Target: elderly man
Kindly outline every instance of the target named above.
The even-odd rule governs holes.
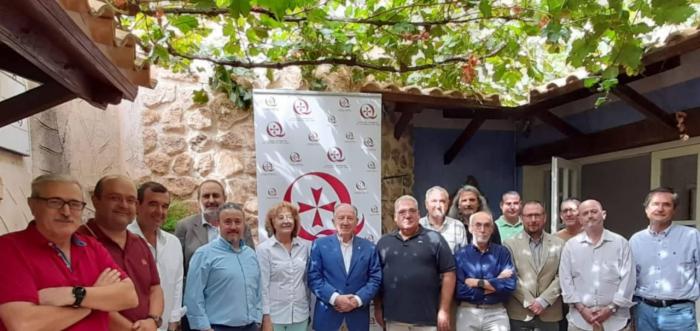
[[[376,243],[382,269],[382,287],[375,301],[375,320],[382,326],[386,325],[387,331],[419,330],[423,331],[436,330],[445,331],[450,330],[450,309],[455,283],[455,264],[449,246],[439,233],[424,228],[419,224],[418,203],[412,196],[405,195],[398,198],[394,204],[394,219],[398,229],[394,232],[385,235]]]
[[[0,236],[0,257],[5,271],[0,273],[0,330],[58,330],[109,331],[109,320],[108,313],[135,307],[139,302],[132,282],[113,260],[104,247],[95,240],[75,233],[81,224],[81,217],[85,204],[81,186],[74,178],[62,175],[42,175],[33,180],[31,186],[31,195],[27,200],[34,219],[24,230]]]
[[[632,298],[635,285],[635,272],[629,243],[623,237],[604,228],[606,213],[599,202],[595,200],[586,200],[579,205],[579,219],[583,225],[584,231],[567,241],[562,252],[559,273],[563,301],[571,306],[568,316],[569,330],[603,330],[607,331],[630,330],[630,309],[633,305]]]
[[[139,300],[139,304],[136,308],[110,313],[110,330],[145,330],[154,331],[162,325],[163,301],[163,294],[155,261],[147,243],[141,238],[126,229],[135,217],[137,204],[136,187],[130,179],[123,176],[114,175],[102,177],[97,183],[92,196],[92,201],[95,208],[95,218],[90,220],[78,230],[81,234],[93,236],[105,247],[115,261],[129,276],[133,280]]]
[[[630,244],[637,272],[637,280],[635,298],[637,305],[634,309],[635,324],[638,330],[696,330],[695,301],[700,297],[700,232],[694,228],[672,224],[672,218],[679,198],[670,188],[658,188],[649,192],[644,202],[645,212],[649,222],[648,228],[634,234],[630,240]]]
[[[521,217],[523,222],[524,231],[505,241],[505,245],[512,254],[517,274],[517,286],[515,292],[506,305],[512,330],[533,331],[559,331],[559,323],[562,319],[562,305],[558,272],[560,259],[564,241],[557,237],[544,232],[546,221],[546,213],[543,205],[538,201],[531,201],[525,203],[522,207]]]
[[[167,214],[170,202],[170,196],[167,188],[157,182],[145,182],[137,189],[137,197],[138,203],[136,221],[131,223],[126,229],[141,237],[147,242],[148,246],[156,261],[164,296],[164,307],[162,319],[164,322],[159,329],[161,331],[177,329],[183,313],[182,304],[183,278],[183,256],[181,244],[176,237],[160,228],[164,222]]]
[[[486,212],[478,212],[470,215],[469,227],[474,236],[471,244],[459,250],[455,256],[457,268],[457,284],[456,299],[460,301],[457,313],[457,330],[467,330],[471,331],[484,330],[507,330],[509,326],[508,316],[503,304],[508,300],[516,285],[516,280],[512,260],[509,252],[505,247],[490,242],[490,237],[494,231],[495,226],[491,215]]]
[[[460,220],[467,230],[469,223],[469,218],[472,214],[481,211],[491,213],[485,198],[476,187],[470,185],[466,185],[458,190],[454,197],[454,200],[447,216]],[[501,244],[501,237],[497,228],[495,228],[490,240],[492,243]],[[468,231],[467,232],[467,243],[472,243],[472,234]]]
[[[427,229],[433,230],[440,233],[447,242],[452,252],[456,252],[461,247],[467,245],[467,239],[466,230],[463,223],[446,215],[449,204],[449,196],[447,191],[443,188],[439,186],[434,186],[427,190],[425,197],[425,206],[427,211],[427,215],[419,220],[420,225]]]
[[[355,236],[355,232],[357,224],[357,209],[349,204],[342,203],[335,207],[333,219],[337,234],[317,239],[312,243],[308,267],[308,280],[309,288],[317,298],[314,311],[313,326],[314,330],[338,330],[344,323],[348,330],[369,330],[369,305],[379,289],[382,278],[381,268],[375,246],[371,241]]]
[[[509,191],[503,194],[499,205],[502,212],[502,214],[495,222],[498,228],[502,242],[514,236],[523,230],[523,225],[520,216],[521,198],[518,192],[514,191]]]

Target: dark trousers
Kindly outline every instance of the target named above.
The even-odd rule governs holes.
[[[258,331],[259,329],[258,325],[255,323],[251,323],[251,324],[244,326],[235,327],[223,325],[212,325],[213,330],[216,331]]]

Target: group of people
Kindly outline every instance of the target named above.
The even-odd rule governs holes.
[[[599,201],[567,199],[560,204],[560,216],[564,229],[552,235],[544,231],[547,221],[544,205],[537,201],[523,202],[516,191],[505,192],[499,204],[503,215],[494,221],[483,196],[476,187],[466,185],[456,193],[451,204],[448,192],[440,186],[431,187],[425,194],[426,217],[420,218],[418,200],[406,194],[393,202],[396,230],[381,237],[376,244],[356,235],[358,207],[343,202],[334,206],[333,221],[336,233],[308,243],[297,237],[300,225],[299,209],[284,201],[267,210],[264,224],[270,237],[255,247],[242,205],[227,202],[224,186],[216,180],[204,180],[196,190],[201,212],[179,221],[174,235],[161,230],[171,200],[168,190],[161,184],[148,181],[137,188],[127,176],[106,176],[98,181],[91,196],[95,216],[83,224],[81,215],[86,205],[79,181],[64,175],[42,175],[33,180],[28,203],[34,219],[24,230],[0,236],[0,259],[7,268],[0,276],[0,330],[136,330],[293,331],[368,330],[372,319],[385,330],[496,330],[659,330],[696,330],[695,302],[700,296],[700,231],[671,222],[678,198],[669,188],[650,190],[643,204],[650,225],[628,240],[604,227],[606,213]]]

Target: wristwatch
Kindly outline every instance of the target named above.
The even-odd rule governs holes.
[[[152,315],[148,315],[148,319],[149,318],[155,321],[157,328],[160,328],[162,325],[162,317],[160,316]]]
[[[608,306],[608,307],[612,313],[616,313],[618,308],[615,304],[611,304],[609,305]]]
[[[72,305],[73,308],[80,308],[82,302],[86,295],[86,291],[84,287],[81,287],[77,286],[79,287],[73,287],[72,292],[73,295],[75,300],[73,304]]]
[[[485,281],[483,279],[479,279],[477,283],[477,287],[483,289],[485,285]]]

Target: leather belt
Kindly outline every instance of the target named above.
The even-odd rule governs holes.
[[[665,300],[649,299],[641,297],[637,297],[638,299],[648,305],[659,308],[668,307],[674,305],[688,303],[693,303],[693,301],[689,300]]]

